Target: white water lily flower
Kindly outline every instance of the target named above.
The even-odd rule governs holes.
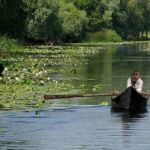
[[[25,68],[21,71],[26,72],[26,69]]]
[[[2,77],[0,77],[0,80],[2,80]]]
[[[6,79],[10,80],[12,78],[9,77]]]
[[[6,67],[5,66],[4,71],[8,71],[8,68]]]
[[[41,76],[43,73],[43,71],[39,71],[41,72],[36,73],[36,77]]]
[[[41,79],[40,84],[43,85],[44,83],[43,79],[42,81]]]
[[[49,81],[52,79],[49,77],[46,79]]]
[[[53,81],[56,85],[58,82],[57,80],[53,80]]]
[[[91,89],[95,92],[96,90],[96,88]]]
[[[15,80],[19,81],[21,80],[17,77],[16,76]]]

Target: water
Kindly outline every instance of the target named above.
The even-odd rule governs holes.
[[[150,107],[148,103],[147,112],[139,114],[120,113],[112,112],[109,103],[102,103],[107,102],[111,99],[107,97],[96,97],[94,98],[82,98],[58,100],[53,101],[53,104],[47,102],[43,109],[34,109],[22,111],[10,111],[6,112],[2,111],[0,113],[0,149],[5,150],[85,150],[117,150],[115,149],[124,150],[134,150],[138,149],[149,150],[150,144],[150,132],[149,128],[150,124]],[[126,85],[126,80],[134,69],[138,69],[141,73],[141,76],[144,82],[144,91],[150,91],[150,69],[149,65],[150,57],[150,43],[137,43],[137,44],[110,46],[101,48],[99,47],[88,47],[94,49],[98,49],[98,53],[95,54],[82,59],[74,58],[75,65],[66,63],[64,57],[57,59],[57,64],[51,64],[51,60],[47,54],[43,54],[34,62],[38,63],[32,66],[42,68],[46,62],[46,68],[49,73],[50,79],[64,82],[64,85],[69,83],[74,86],[74,90],[78,91],[82,84],[91,94],[95,86],[96,92],[106,92],[114,90],[123,90]],[[31,59],[34,59],[35,55],[27,54],[22,56],[22,53],[18,55],[22,57],[20,63],[18,58],[13,64],[9,60],[4,64],[14,65],[12,68],[17,65],[29,67],[33,65]],[[35,88],[40,88],[42,92],[37,95],[43,95],[51,82],[47,81],[44,87],[39,85]],[[76,69],[77,74],[72,74],[69,70]],[[52,68],[55,69],[53,73],[49,72]],[[95,85],[99,85],[100,89],[96,89]],[[59,60],[62,63],[64,62],[63,64],[59,64]],[[63,52],[62,55],[66,55]]]
[[[111,112],[110,106],[88,106],[83,106],[61,107],[46,108],[38,112],[34,111],[28,112],[14,112],[4,113],[0,115],[0,149],[4,150],[8,149],[15,150],[72,150],[104,150],[102,149],[113,150],[117,149],[126,150],[126,149],[133,150],[140,149],[149,150],[150,144],[149,137],[150,139],[150,132],[149,128],[150,124],[150,113],[145,113],[132,115],[128,113],[119,113]],[[147,108],[150,110],[150,107]]]
[[[131,75],[132,71],[138,69],[141,73],[141,78],[143,79],[144,83],[144,89],[145,91],[149,90],[150,86],[148,81],[150,80],[150,74],[149,76],[150,71],[149,67],[150,53],[150,46],[147,42],[146,44],[138,43],[139,44],[123,45],[111,47],[106,47],[106,49],[100,50],[98,54],[91,58],[88,64],[87,71],[85,76],[91,79],[95,79],[95,84],[98,83],[102,84],[103,89],[110,90],[117,90],[124,89],[126,86],[126,82],[127,78]],[[92,80],[90,86],[94,83],[93,82]]]

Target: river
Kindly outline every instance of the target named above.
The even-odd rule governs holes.
[[[150,107],[148,102],[147,112],[139,114],[130,114],[126,112],[118,113],[111,111],[110,101],[110,97],[97,97],[95,98],[78,98],[58,100],[54,100],[53,103],[47,102],[42,108],[25,108],[20,110],[0,111],[0,149],[5,150],[82,150],[117,150],[115,149],[124,150],[134,150],[138,149],[149,150],[150,144],[149,137],[150,139],[150,132],[149,128],[150,124],[150,115],[149,113]],[[74,58],[76,62],[74,66],[65,64],[54,66],[58,70],[48,75],[51,79],[60,82],[64,81],[63,85],[69,82],[77,88],[69,90],[75,92],[82,88],[86,88],[86,92],[98,92],[99,89],[102,93],[114,90],[123,90],[126,85],[126,81],[134,69],[138,69],[141,73],[141,77],[144,82],[144,91],[150,91],[150,66],[149,68],[150,60],[150,43],[136,43],[132,44],[127,44],[98,47],[89,47],[93,49],[98,49],[97,53],[82,59]],[[49,86],[47,82],[46,85],[39,87],[44,89]],[[46,67],[47,71],[51,66],[49,63]],[[64,68],[65,71],[61,73],[60,68]],[[74,73],[69,71],[75,69]]]
[[[88,150],[116,150],[114,149],[127,150],[125,149],[133,150],[140,149],[149,150],[150,144],[149,137],[150,139],[150,132],[149,128],[150,124],[150,114],[148,113],[132,115],[127,113],[113,113],[110,106],[85,106],[81,106],[61,107],[46,108],[42,110],[36,111],[27,112],[23,111],[19,112],[9,112],[0,114],[0,149],[5,150],[11,149],[12,150],[79,150],[83,149]],[[150,107],[147,108],[150,110]]]

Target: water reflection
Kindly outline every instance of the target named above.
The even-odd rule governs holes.
[[[150,43],[136,43],[134,44],[122,45],[118,45],[101,49],[100,49],[98,54],[94,56],[91,57],[88,61],[88,62],[84,76],[85,79],[95,79],[91,83],[87,82],[86,81],[86,85],[88,83],[90,87],[94,84],[101,84],[101,90],[107,91],[116,90],[123,90],[126,85],[126,81],[128,77],[129,77],[132,71],[136,69],[140,70],[144,84],[144,90],[148,90],[150,86],[148,83],[149,78],[150,68],[149,70],[150,50],[149,52]]]
[[[135,143],[140,144],[136,141],[140,140],[138,138],[140,135],[142,139],[146,137],[143,136],[147,135],[143,133],[146,132],[145,125],[145,121],[148,116],[148,112],[146,111],[137,113],[123,112],[117,112],[111,111],[111,114],[117,116],[115,117],[119,118],[119,121],[121,126],[120,135],[121,140],[122,138],[122,143],[124,143],[126,145],[131,145],[133,148],[133,144]]]
[[[111,109],[111,114],[114,115],[115,113],[115,116],[119,117],[121,122],[123,126],[123,129],[126,130],[130,130],[130,126],[137,122],[142,120],[143,118],[147,117],[148,113],[148,112],[147,108],[146,110],[135,113],[132,113],[127,110],[121,111],[117,111],[113,109]]]
[[[27,145],[26,141],[0,141],[0,150],[2,146],[2,148],[8,147],[12,150],[17,150],[15,149],[19,146],[17,145]]]
[[[128,112],[123,114],[122,113],[121,118],[123,126],[123,130],[130,130],[131,124],[133,127],[133,123],[135,123],[139,121],[143,118],[146,117],[147,113],[142,112],[140,113],[130,113]]]

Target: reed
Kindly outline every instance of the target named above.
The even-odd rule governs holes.
[[[15,50],[22,48],[22,47],[18,40],[17,39],[13,39],[6,36],[1,36],[0,39],[0,49],[5,50],[10,50],[8,51]]]

